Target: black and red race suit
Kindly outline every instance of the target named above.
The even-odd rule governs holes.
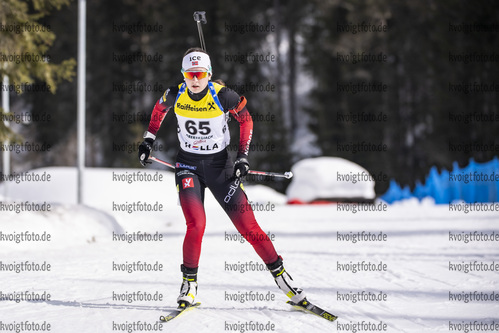
[[[238,156],[247,156],[252,135],[253,121],[246,107],[246,99],[230,89],[210,81],[206,89],[197,94],[191,93],[184,83],[177,86],[170,87],[157,102],[154,107],[146,136],[154,139],[166,114],[173,108],[178,122],[177,130],[180,146],[176,161],[176,184],[182,209],[186,220],[187,230],[183,245],[183,263],[186,268],[198,268],[206,220],[204,201],[205,189],[208,188],[225,211],[240,234],[253,246],[257,253],[266,264],[278,261],[278,256],[270,239],[262,230],[257,222],[244,190],[240,179],[233,176],[233,166],[227,150],[230,140],[228,122],[230,113],[239,122],[240,134]]]

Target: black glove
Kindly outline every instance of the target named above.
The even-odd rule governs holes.
[[[242,156],[238,156],[238,157],[234,163],[234,171],[233,176],[237,178],[246,176],[248,174],[249,168],[249,163],[247,159],[243,154]]]
[[[149,164],[152,162],[148,162],[148,159],[150,155],[154,141],[152,138],[147,138],[139,145],[138,150],[138,155],[140,163],[144,166],[149,163]]]

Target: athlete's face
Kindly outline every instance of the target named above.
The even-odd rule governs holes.
[[[211,78],[211,74],[208,74],[205,78],[200,78],[199,79],[197,75],[192,77],[192,79],[184,76],[184,79],[189,90],[194,93],[198,93],[202,91],[207,87],[208,83]],[[196,67],[189,69],[188,73],[189,72],[206,72],[206,69],[202,67]]]

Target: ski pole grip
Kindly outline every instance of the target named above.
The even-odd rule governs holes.
[[[206,17],[206,12],[204,11],[197,11],[193,13],[194,21],[203,23],[204,24],[208,23],[207,22]]]

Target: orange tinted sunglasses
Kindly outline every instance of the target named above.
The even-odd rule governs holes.
[[[185,78],[193,80],[195,76],[199,80],[208,77],[209,72],[199,71],[184,71],[182,72]]]

